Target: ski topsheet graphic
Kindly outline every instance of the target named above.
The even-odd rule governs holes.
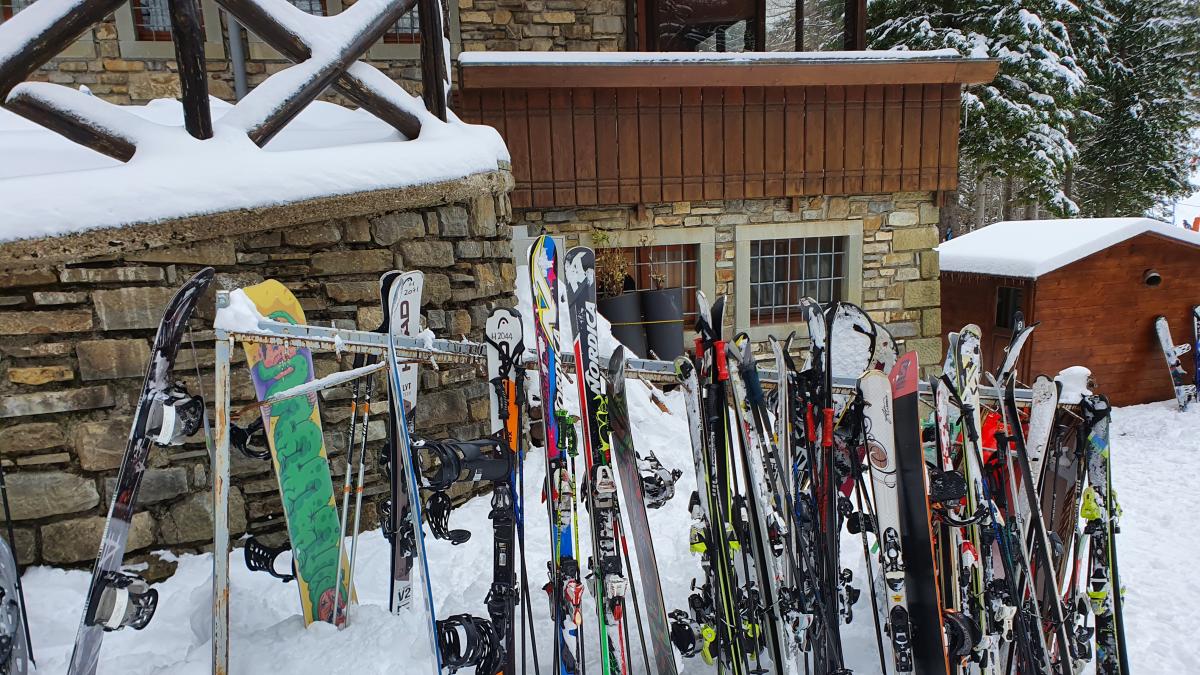
[[[1191,350],[1191,343],[1185,343],[1176,346],[1172,339],[1169,326],[1166,317],[1158,316],[1155,321],[1155,333],[1163,353],[1170,375],[1176,399],[1180,409],[1185,411],[1189,403],[1197,399],[1197,385],[1193,382],[1189,382],[1180,358]]]
[[[351,596],[347,558],[340,555],[339,522],[316,394],[285,399],[262,409],[267,439],[278,480],[294,558],[296,578],[306,625],[314,621],[334,621],[336,603],[345,603]],[[251,343],[244,343],[247,362],[258,399],[264,401],[273,395],[313,380],[314,374],[311,351],[307,348]],[[277,280],[268,281],[242,289],[264,317],[284,323],[303,324],[305,319],[301,306],[292,293]],[[338,576],[339,557],[344,568],[340,593],[334,591]]]
[[[388,529],[392,546],[393,568],[389,597],[389,608],[395,614],[411,607],[412,594],[411,571],[414,550],[409,527],[402,527],[399,523],[411,520],[405,462],[393,455],[388,461],[390,474],[390,507],[384,515],[389,519]],[[380,282],[383,322],[377,332],[388,332],[394,323],[402,336],[415,336],[420,330],[419,309],[422,301],[423,273],[419,271],[403,272],[389,272],[381,277]],[[418,368],[416,363],[401,364],[398,379],[388,378],[390,392],[395,380],[400,383],[401,397],[406,406],[406,413],[415,409],[418,391]],[[401,433],[396,427],[400,417],[394,416],[389,422],[389,446],[395,451]],[[396,532],[402,533],[397,539]]]
[[[104,617],[99,613],[101,601],[107,598],[129,599],[122,591],[133,581],[120,571],[142,476],[147,466],[152,442],[163,444],[177,442],[198,431],[203,414],[203,403],[189,396],[170,380],[174,361],[195,306],[214,278],[214,269],[204,268],[187,282],[176,294],[167,306],[156,335],[137,408],[119,473],[89,590],[69,669],[70,675],[93,675],[97,670],[103,633],[128,624],[140,629],[150,619],[144,610],[129,622],[118,606],[105,604],[111,611]],[[141,605],[143,609],[153,613],[153,603]],[[147,602],[156,599],[148,594]]]

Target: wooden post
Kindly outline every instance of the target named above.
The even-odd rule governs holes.
[[[250,0],[216,0],[221,6],[266,43],[297,64],[311,57],[311,51],[305,42],[285,28],[272,16],[263,11],[260,5]],[[367,82],[349,72],[341,72],[334,84],[335,88],[369,112],[398,130],[408,138],[415,138],[420,132],[421,125],[419,119],[407,110],[377,93]],[[408,0],[405,4],[410,8],[415,0]]]
[[[753,30],[754,47],[754,51],[761,52],[767,51],[766,40],[766,0],[755,0],[755,14],[752,26]]]
[[[794,47],[795,51],[804,51],[804,17],[805,15],[804,0],[795,0],[795,42]]]
[[[76,40],[86,31],[123,4],[127,0],[83,0],[77,3],[61,2],[53,3],[54,19],[34,32],[34,36],[5,58],[0,57],[0,103],[14,87]],[[0,43],[13,39],[16,32],[28,29],[26,25],[36,20],[30,16],[19,13],[0,27]]]
[[[844,21],[844,49],[848,51],[861,51],[866,49],[866,0],[845,0]]]
[[[417,0],[421,42],[422,94],[426,107],[434,116],[443,121],[447,119],[446,65],[444,55],[441,4],[439,0]]]
[[[168,0],[174,42],[181,86],[185,128],[192,137],[202,140],[211,138],[213,134],[205,63],[204,42],[199,0]]]

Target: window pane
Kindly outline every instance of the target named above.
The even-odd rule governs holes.
[[[659,287],[660,283],[663,288],[681,288],[683,304],[685,325],[692,326],[697,313],[696,294],[698,287],[699,244],[677,244],[651,246],[625,247],[620,249],[627,262],[629,276],[634,280],[635,290],[647,290]],[[757,271],[752,264],[751,275],[753,280]]]
[[[749,268],[750,280],[751,323],[755,325],[800,321],[799,301],[802,297],[809,296],[824,304],[841,299],[847,265],[845,259],[846,243],[843,237],[804,238],[750,241],[751,260]]]

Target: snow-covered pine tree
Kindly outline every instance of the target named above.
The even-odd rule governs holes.
[[[1075,212],[1075,206],[1061,189],[1065,170],[1076,153],[1069,132],[1086,75],[1076,61],[1067,24],[1079,12],[1074,4],[1052,0],[965,0],[949,4],[936,0],[876,0],[869,5],[870,17],[869,43],[872,48],[954,49],[965,56],[999,58],[1001,67],[993,83],[968,87],[963,94],[963,119],[960,141],[963,170],[974,172],[975,183],[988,176],[1000,177],[1021,191],[1006,198],[1038,202],[1052,212],[1062,214]]]
[[[1087,65],[1089,80],[1081,102],[1088,115],[1082,118],[1075,137],[1079,150],[1067,189],[1085,216],[1141,215],[1168,198],[1191,194],[1187,179],[1198,148],[1190,131],[1200,127],[1200,5],[1193,0],[1103,0],[1112,18],[1101,50],[1074,40],[1078,50],[1091,52]]]

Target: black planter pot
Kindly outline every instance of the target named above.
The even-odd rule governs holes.
[[[598,312],[612,324],[612,332],[615,338],[640,358],[645,358],[647,351],[646,335],[642,323],[642,310],[641,299],[638,293],[629,292],[618,296],[599,299],[597,303]]]
[[[642,313],[648,349],[654,353],[658,359],[671,361],[684,353],[683,301],[681,288],[670,288],[666,289],[640,291]]]

